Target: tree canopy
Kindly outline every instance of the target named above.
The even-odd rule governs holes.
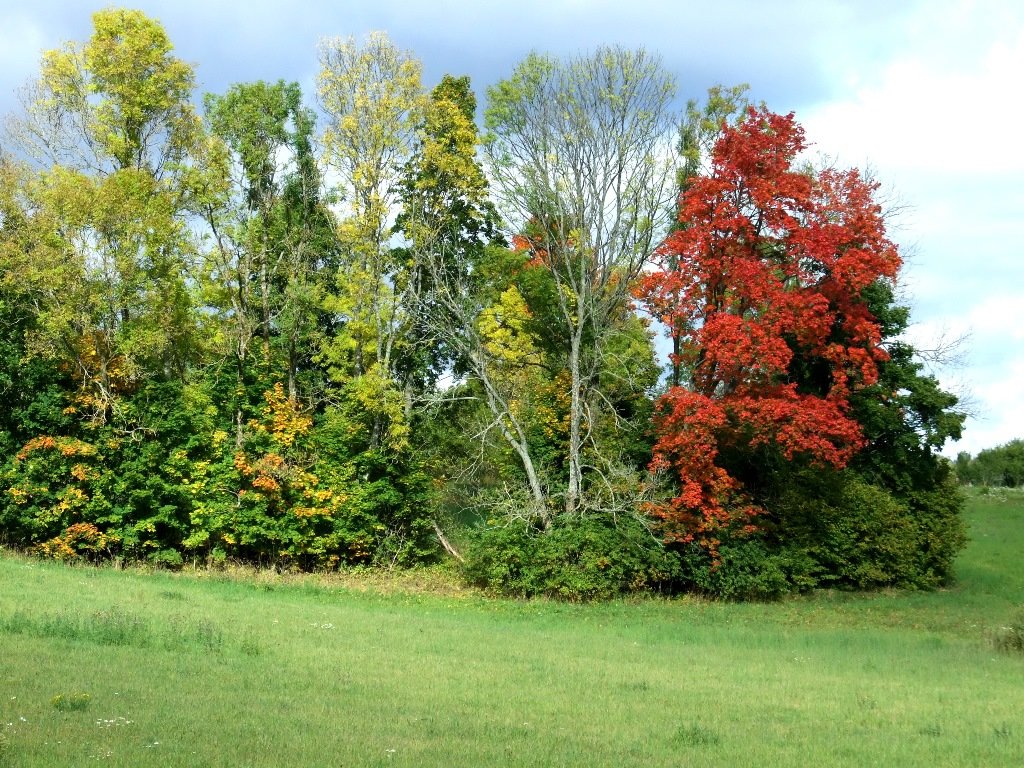
[[[823,584],[857,587],[941,584],[963,539],[960,502],[937,450],[961,433],[962,415],[903,338],[909,313],[894,300],[902,259],[887,234],[876,185],[857,171],[809,166],[804,135],[795,117],[748,104],[745,87],[716,87],[678,113],[676,78],[653,52],[609,46],[566,59],[533,53],[486,91],[481,132],[470,79],[447,73],[430,89],[421,62],[383,34],[322,40],[314,105],[290,82],[242,82],[197,100],[194,67],[178,58],[161,24],[136,10],[97,11],[89,40],[46,52],[9,125],[0,170],[0,489],[0,542],[52,557],[219,563],[229,558],[295,568],[408,565],[450,555],[460,560],[467,579],[502,592],[588,598],[654,588],[764,597]],[[657,327],[672,338],[670,360],[658,360]],[[961,462],[964,478],[990,457]]]

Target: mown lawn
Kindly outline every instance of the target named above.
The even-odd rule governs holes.
[[[729,605],[688,599],[588,605],[491,600],[467,591],[426,592],[332,578],[153,573],[64,566],[0,554],[0,766],[76,766],[100,763],[123,766],[808,766],[1018,766],[1024,763],[1024,653],[1000,651],[995,641],[1024,621],[1024,494],[972,497],[969,514],[972,542],[958,564],[958,585],[945,591],[862,595],[826,593],[774,604]]]

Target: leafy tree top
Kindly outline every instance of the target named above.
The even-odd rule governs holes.
[[[901,261],[895,245],[887,238],[881,208],[873,198],[877,187],[853,170],[827,169],[816,174],[798,164],[806,145],[804,133],[793,117],[750,107],[744,121],[724,127],[713,151],[709,172],[691,179],[679,202],[680,227],[669,236],[657,254],[658,268],[646,276],[639,293],[650,309],[679,337],[678,360],[688,372],[689,386],[671,389],[660,405],[655,465],[678,471],[683,492],[660,512],[684,522],[683,528],[713,528],[730,518],[728,508],[751,511],[743,484],[716,462],[720,449],[772,447],[786,456],[842,468],[864,443],[860,425],[849,415],[851,393],[878,380],[878,365],[887,359],[880,326],[863,295],[870,285],[895,279]]]

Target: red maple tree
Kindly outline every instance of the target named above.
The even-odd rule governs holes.
[[[886,236],[881,208],[875,199],[877,184],[865,180],[857,171],[829,169],[815,173],[796,164],[806,145],[803,131],[792,116],[752,108],[740,124],[724,127],[713,151],[709,173],[694,179],[679,200],[679,227],[657,251],[655,268],[642,282],[638,294],[650,312],[680,336],[679,361],[690,375],[686,387],[673,387],[657,404],[654,469],[670,470],[678,479],[679,495],[648,510],[664,523],[669,540],[699,541],[714,551],[723,528],[750,526],[759,509],[755,499],[720,462],[722,449],[748,450],[772,446],[784,457],[841,468],[864,443],[859,425],[848,414],[849,395],[854,388],[875,383],[878,361],[885,360],[879,326],[862,298],[863,289],[880,279],[894,280],[901,263],[896,247]]]

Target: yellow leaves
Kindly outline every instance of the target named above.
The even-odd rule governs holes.
[[[29,500],[30,495],[27,491],[15,486],[7,489],[7,493],[13,498],[15,505],[22,506]]]
[[[48,51],[43,54],[41,62],[41,82],[36,104],[32,106],[48,112],[80,112],[84,109],[90,92],[85,75],[85,64],[80,48],[75,43],[66,43],[62,48]]]
[[[58,162],[20,184],[20,205],[28,214],[19,232],[19,263],[10,265],[25,292],[30,294],[37,319],[28,342],[31,352],[60,361],[81,385],[81,398],[74,405],[100,423],[107,418],[117,396],[133,390],[146,364],[163,357],[181,336],[175,336],[176,327],[191,320],[181,311],[184,298],[177,261],[188,233],[176,207],[180,201],[166,173],[160,180],[145,164],[116,162],[102,149],[115,128],[102,122],[102,107],[114,98],[95,73],[88,70],[88,57],[73,46],[44,55],[42,94],[51,93],[56,113],[47,113],[41,104],[29,105],[30,116],[22,128],[46,147],[56,147],[45,159]],[[165,128],[141,122],[131,130],[147,136],[164,136]],[[84,93],[88,84],[95,93],[88,100],[72,104],[75,88]],[[116,104],[111,110],[127,120]],[[159,79],[154,72],[144,73],[145,78]],[[117,66],[134,66],[119,60]]]
[[[42,56],[41,63],[41,73],[45,82],[50,83],[55,93],[60,93],[70,87],[80,75],[85,63],[78,46],[73,43],[65,43],[62,48],[45,51]]]
[[[54,511],[55,513],[54,518],[65,513],[81,507],[88,501],[88,497],[84,492],[77,488],[73,487],[69,487],[64,490]]]
[[[527,327],[531,314],[524,298],[516,287],[512,286],[501,294],[497,303],[483,310],[477,321],[478,329],[483,339],[485,350],[497,365],[515,369],[522,369],[527,366],[540,364],[540,354]]]
[[[261,474],[252,480],[252,486],[266,493],[274,493],[281,490],[280,484],[271,476]]]
[[[57,450],[64,458],[80,456],[87,457],[95,456],[96,452],[95,446],[73,438],[63,437],[39,436],[28,441],[15,456],[19,461],[23,461],[36,452]]]
[[[40,202],[47,206],[49,211],[65,231],[65,237],[75,237],[71,230],[86,227],[93,217],[92,212],[96,202],[98,191],[98,185],[93,179],[76,170],[57,166],[39,175],[38,183],[33,184],[32,191]]]
[[[396,452],[407,450],[410,428],[405,417],[405,403],[401,393],[396,388],[394,383],[379,364],[374,364],[366,374],[354,378],[349,387],[353,406],[360,409],[371,418],[382,417],[384,428],[383,443]],[[351,423],[355,429],[364,429],[357,419]]]
[[[571,398],[571,376],[568,370],[561,370],[554,378],[540,386],[535,410],[538,422],[547,438],[557,442],[563,442],[568,439],[569,429]]]
[[[422,146],[420,164],[425,171],[417,179],[417,187],[422,190],[456,183],[476,201],[481,197],[486,187],[486,182],[475,158],[477,135],[474,123],[453,100],[442,99],[431,102],[421,134]]]
[[[400,156],[409,149],[409,139],[425,104],[421,78],[422,64],[409,52],[398,49],[383,32],[372,32],[361,45],[354,37],[323,40],[320,49],[321,68],[318,78],[318,89],[321,101],[330,118],[330,124],[324,137],[329,155],[345,173],[360,167],[365,185],[373,188],[385,173],[397,173],[402,161]]]
[[[543,433],[546,439],[559,443],[567,440],[569,424],[571,377],[567,370],[561,370],[553,378],[542,365],[543,358],[527,325],[532,318],[524,298],[514,285],[501,294],[497,303],[482,311],[477,323],[489,358],[488,367],[492,369],[492,375],[507,393],[509,407],[519,420],[533,424]]]
[[[235,454],[233,461],[233,465],[241,474],[246,476],[250,475],[252,471],[247,458],[244,453],[240,451]]]
[[[324,517],[329,517],[336,513],[347,499],[346,495],[327,490],[319,490],[315,491],[308,491],[304,494],[304,498],[311,505],[307,506],[296,505],[292,510],[292,514],[299,518]]]
[[[373,32],[361,44],[353,38],[336,38],[323,41],[320,48],[321,71],[318,76],[318,91],[329,121],[324,135],[325,157],[342,179],[342,187],[350,203],[357,241],[366,242],[373,250],[382,251],[391,210],[400,195],[402,174],[412,152],[416,126],[420,123],[427,101],[421,82],[421,64],[409,52],[398,49],[383,32]]]
[[[97,108],[97,139],[125,167],[142,154],[147,137],[146,125],[158,122],[170,123],[170,141],[181,140],[179,134],[191,132],[194,117],[188,104],[194,78],[191,66],[170,55],[172,47],[162,26],[139,11],[123,9],[107,9],[93,14],[94,33],[83,49],[82,61],[91,78],[90,89],[104,97]]]
[[[176,162],[194,150],[200,138],[200,123],[189,101],[195,78],[191,66],[171,55],[172,47],[162,26],[139,11],[108,8],[93,15],[94,32],[86,44],[72,43],[43,54],[39,79],[30,92],[31,97],[27,105],[28,119],[16,133],[28,148],[59,162],[72,158],[77,168],[166,167],[164,161]]]
[[[264,398],[266,402],[265,411],[265,421],[261,424],[254,425],[255,429],[268,432],[274,441],[285,448],[291,447],[298,437],[306,434],[312,426],[312,418],[302,410],[298,402],[286,397],[282,383],[276,383],[273,389],[264,393]]]
[[[288,398],[282,385],[278,384],[264,395],[266,403],[261,420],[248,425],[253,432],[270,437],[270,443],[258,451],[236,451],[232,463],[242,477],[245,487],[239,491],[239,499],[262,499],[271,514],[293,514],[298,517],[329,516],[335,513],[342,499],[330,490],[319,488],[320,478],[307,468],[314,462],[302,444],[302,439],[312,428],[312,418],[303,411],[299,403]]]

